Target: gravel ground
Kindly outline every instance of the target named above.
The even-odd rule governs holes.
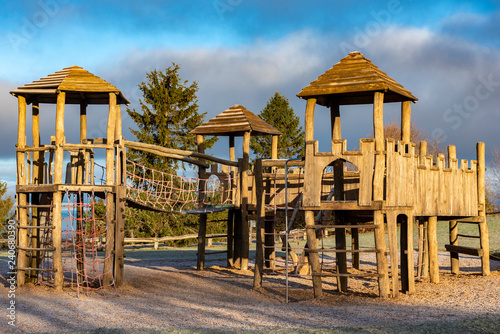
[[[486,278],[473,272],[479,270],[480,262],[477,258],[461,257],[461,267],[467,267],[467,272],[458,276],[449,275],[449,254],[441,253],[439,257],[441,268],[441,281],[438,285],[423,281],[416,282],[416,294],[387,299],[378,298],[376,281],[372,279],[349,280],[349,293],[338,294],[334,280],[324,280],[325,296],[319,300],[312,299],[311,280],[303,278],[292,278],[289,291],[290,303],[284,303],[285,286],[283,276],[266,274],[262,291],[252,290],[253,272],[232,270],[222,267],[223,261],[206,263],[213,266],[202,272],[194,270],[195,261],[165,260],[142,260],[130,259],[126,261],[124,285],[117,290],[107,291],[103,294],[93,292],[78,296],[75,289],[68,288],[61,292],[55,292],[52,288],[29,285],[16,290],[16,327],[8,326],[7,309],[9,305],[8,286],[0,286],[0,304],[4,314],[0,328],[0,332],[13,333],[33,332],[176,333],[202,332],[315,333],[392,333],[411,332],[424,333],[433,332],[456,333],[500,333],[500,262],[491,261],[492,274]],[[2,278],[5,285],[5,274]]]

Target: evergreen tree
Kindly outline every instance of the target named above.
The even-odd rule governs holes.
[[[7,191],[7,183],[2,181],[0,181],[0,232],[4,231],[5,229],[5,222],[9,219],[11,218],[11,210],[14,204],[14,202],[11,196],[6,197],[5,195]]]
[[[139,142],[157,145],[169,148],[185,150],[196,150],[196,135],[188,133],[202,123],[206,113],[199,114],[196,94],[199,87],[195,81],[189,85],[187,80],[183,82],[179,75],[180,66],[174,63],[163,72],[158,70],[153,70],[147,74],[147,82],[143,82],[138,86],[143,95],[143,100],[139,100],[141,108],[141,113],[127,107],[127,112],[138,126],[139,130],[129,129]],[[149,153],[136,152],[130,157],[148,167],[164,171],[171,171],[179,167],[176,160],[168,160]],[[205,148],[210,148],[218,138],[212,138],[205,142]]]
[[[268,102],[264,109],[260,111],[259,117],[283,133],[279,138],[278,143],[278,158],[290,158],[304,155],[305,143],[304,132],[299,124],[299,117],[294,112],[293,108],[290,107],[288,99],[277,91]],[[272,137],[268,136],[261,137],[251,137],[250,145],[255,154],[263,158],[271,158]]]
[[[147,81],[140,84],[139,88],[144,98],[140,101],[141,113],[127,108],[127,112],[137,125],[138,130],[130,129],[139,142],[175,149],[188,150],[196,150],[196,135],[188,134],[192,130],[202,124],[206,113],[198,113],[197,96],[198,86],[196,82],[189,84],[187,80],[183,82],[179,75],[180,66],[174,63],[164,71],[154,70],[147,74]],[[128,224],[128,229],[147,236],[159,236],[163,234],[178,234],[191,233],[197,222],[194,218],[166,213],[156,213],[149,211],[132,210],[128,207],[126,215],[133,220],[132,224]],[[128,154],[130,159],[149,168],[160,171],[175,174],[180,166],[177,159],[169,159],[141,151],[135,151]],[[218,138],[214,137],[204,142],[205,148],[210,148]]]

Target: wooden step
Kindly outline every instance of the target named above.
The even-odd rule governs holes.
[[[446,250],[453,253],[458,253],[470,255],[475,256],[483,256],[484,253],[482,249],[475,248],[463,246],[451,245],[445,245]]]

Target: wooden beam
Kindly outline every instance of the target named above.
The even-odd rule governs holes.
[[[309,262],[311,267],[313,286],[314,293],[314,297],[317,299],[321,298],[323,294],[322,287],[322,282],[321,277],[316,275],[321,274],[321,268],[318,253],[313,252],[309,252]],[[318,249],[318,244],[315,230],[308,228],[306,231],[308,248],[314,249]],[[314,211],[308,210],[305,213],[305,221],[306,227],[310,225],[315,225],[315,220]]]
[[[374,232],[375,238],[375,246],[377,250],[376,256],[377,262],[377,270],[379,277],[379,293],[380,297],[384,298],[388,298],[390,293],[388,267],[386,251],[387,250],[385,238],[384,218],[384,214],[380,211],[374,211],[374,225],[377,227]]]
[[[449,240],[451,245],[454,246],[458,246],[458,224],[457,220],[453,220],[449,221]],[[459,274],[459,254],[456,252],[450,252],[451,268],[451,273],[457,275]]]
[[[62,145],[64,142],[64,135],[65,137],[64,128],[64,119],[66,92],[59,92],[57,97],[56,116],[56,132],[55,141],[56,149],[55,156],[54,179],[55,184],[62,184],[63,166],[63,150]]]
[[[430,279],[431,283],[439,283],[439,268],[438,255],[437,232],[437,216],[430,216],[428,222],[428,226],[427,230],[428,234],[428,241],[429,245],[428,247],[429,265]]]
[[[308,98],[307,101],[305,117],[305,138],[306,142],[314,140],[314,112],[317,99],[315,98]]]
[[[279,136],[277,135],[273,135],[272,138],[272,144],[271,155],[271,159],[278,159],[278,144]]]
[[[254,168],[256,191],[257,216],[256,231],[256,249],[255,266],[253,286],[254,289],[260,289],[262,286],[262,282],[264,259],[264,240],[265,236],[264,232],[265,216],[265,200],[264,187],[262,175],[263,170],[262,163],[262,159],[256,159],[255,162]]]
[[[411,102],[412,101],[408,100],[407,101],[403,101],[401,104],[401,140],[405,143],[409,143],[411,140]]]
[[[485,143],[479,142],[476,147],[477,153],[477,184],[479,212],[479,216],[483,218],[479,224],[480,238],[480,244],[483,254],[481,257],[482,274],[486,276],[490,274],[489,251],[489,234],[488,227],[486,219],[486,209],[485,205],[486,201],[485,192],[485,173],[486,169],[485,164]]]
[[[197,270],[204,270],[205,254],[206,237],[207,221],[207,214],[200,214],[199,217],[198,240],[197,268]],[[199,192],[198,190],[200,204],[202,204],[205,198],[204,187],[205,189],[205,182],[201,179],[205,179],[205,171],[203,167],[199,167],[198,173],[200,181],[199,184]],[[203,135],[197,134],[196,138],[198,153],[204,154],[204,139]]]
[[[125,147],[137,150],[141,150],[155,154],[161,155],[165,156],[170,155],[170,157],[174,156],[182,156],[186,159],[185,157],[200,158],[211,161],[230,166],[239,167],[237,162],[218,158],[204,154],[201,154],[196,152],[188,151],[173,149],[162,147],[155,145],[135,142],[124,140]],[[192,160],[194,165],[196,160]],[[198,161],[197,165],[201,165]]]

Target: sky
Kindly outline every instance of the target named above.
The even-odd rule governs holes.
[[[486,142],[487,160],[496,147],[500,148],[500,1],[385,0],[381,1],[283,0],[197,0],[185,1],[27,0],[11,1],[1,0],[0,23],[0,180],[7,181],[11,190],[15,185],[15,145],[17,141],[17,99],[9,94],[11,90],[72,65],[78,65],[116,86],[132,104],[128,107],[138,109],[139,92],[137,86],[146,79],[146,73],[154,69],[163,70],[175,63],[181,65],[180,76],[190,82],[197,81],[199,112],[207,112],[206,121],[235,104],[240,104],[258,115],[276,91],[286,96],[304,126],[305,101],[296,97],[297,93],[352,51],[359,51],[419,99],[412,107],[412,120],[432,138],[439,138],[443,145],[456,145],[458,159],[475,159],[476,142]],[[348,149],[359,147],[359,138],[366,138],[372,131],[372,106],[350,106],[341,108],[342,134],[347,141]],[[327,108],[317,106],[315,117],[315,139],[319,140],[320,150],[328,151],[330,119]],[[42,105],[40,109],[42,144],[49,144],[50,136],[55,134],[55,106]],[[105,137],[107,114],[97,111],[93,114],[89,111],[88,137]],[[400,121],[400,105],[387,103],[384,107],[384,122]],[[72,126],[78,129],[78,113],[68,110],[66,118],[67,142],[72,142]],[[210,153],[223,158],[228,158],[228,139],[222,137]],[[127,140],[135,140],[129,129],[136,126],[122,107],[124,135]]]

